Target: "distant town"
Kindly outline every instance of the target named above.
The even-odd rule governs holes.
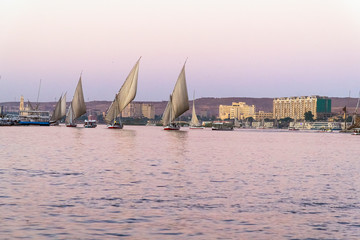
[[[270,98],[243,98],[239,97],[229,98],[200,98],[195,100],[195,107],[198,118],[204,122],[218,120],[229,120],[236,119],[251,127],[274,127],[275,120],[282,120],[286,122],[285,127],[291,126],[290,122],[300,123],[306,120],[309,122],[317,122],[321,121],[332,122],[344,122],[345,112],[346,111],[347,121],[351,122],[353,115],[356,111],[358,99],[354,98],[341,98],[321,96],[300,96],[296,97]],[[167,101],[160,101],[146,102],[134,101],[125,108],[121,115],[127,124],[145,124],[149,123],[156,124],[161,121],[161,116],[166,106]],[[1,115],[12,114],[16,114],[26,109],[37,107],[39,110],[52,112],[57,102],[48,102],[32,103],[21,96],[20,102],[8,102],[0,103],[1,111]],[[104,123],[104,115],[112,101],[90,101],[86,103],[87,113],[82,118],[82,120],[92,118],[96,120],[100,123]],[[192,110],[192,101],[190,101],[190,109],[180,117],[179,121],[189,121]],[[308,111],[311,114],[306,118]]]

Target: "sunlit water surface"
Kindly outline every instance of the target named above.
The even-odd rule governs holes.
[[[200,130],[163,131],[161,127],[125,126],[124,130],[110,130],[101,125],[94,129],[57,127],[0,127],[0,239],[30,238],[35,239],[193,239],[360,239],[360,136],[337,133],[298,132],[261,130],[237,130],[230,132],[219,132],[208,129]]]

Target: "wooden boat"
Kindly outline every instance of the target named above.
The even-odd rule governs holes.
[[[106,114],[105,119],[107,123],[107,128],[112,129],[122,129],[123,125],[119,116],[123,109],[135,98],[137,89],[138,73],[140,57],[132,69],[124,82],[122,86],[116,95]]]
[[[187,90],[185,72],[185,67],[186,61],[180,73],[172,93],[170,96],[169,101],[164,111],[162,118],[163,126],[164,126],[164,130],[179,130],[180,126],[175,123],[174,124],[174,120],[189,109],[188,95]]]

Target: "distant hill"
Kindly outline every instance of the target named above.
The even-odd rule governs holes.
[[[244,102],[249,105],[255,105],[257,111],[261,110],[267,112],[272,112],[273,106],[273,98],[259,98],[237,97],[221,98],[204,97],[195,100],[196,110],[199,115],[217,116],[218,114],[219,105],[230,105],[234,102]],[[358,99],[356,98],[344,98],[332,97],[332,112],[337,113],[341,113],[344,106],[347,106],[348,112],[354,112]],[[88,113],[100,113],[105,112],[110,105],[112,101],[90,101],[86,103]],[[162,115],[168,101],[133,101],[140,103],[149,103],[154,105],[156,115]],[[5,111],[10,111],[17,112],[19,107],[19,102],[5,102],[0,104],[0,106],[4,106]],[[39,109],[42,110],[53,111],[55,106],[56,102],[41,102],[39,105]],[[190,109],[184,115],[191,115],[192,107],[192,101],[189,101]]]

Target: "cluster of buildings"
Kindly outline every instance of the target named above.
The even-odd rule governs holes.
[[[277,119],[290,118],[298,120],[305,120],[305,113],[310,111],[313,115],[315,119],[326,118],[331,116],[331,101],[328,97],[322,96],[302,96],[300,97],[293,97],[275,98],[273,101],[273,112],[268,112],[260,111],[256,112],[256,109],[254,105],[248,105],[244,102],[233,102],[232,105],[219,105],[219,117],[221,120],[228,119],[235,119],[242,120],[251,117],[255,120],[259,121],[265,119]]]
[[[245,119],[249,117],[254,117],[255,115],[255,105],[248,105],[244,102],[233,102],[232,105],[219,105],[219,117],[221,120],[228,119],[235,119],[235,118],[240,120]]]
[[[222,120],[229,119],[245,120],[251,117],[256,121],[261,121],[265,119],[278,119],[290,118],[301,121],[305,119],[305,113],[311,111],[314,119],[325,119],[331,117],[331,99],[325,96],[302,96],[298,97],[285,97],[273,99],[273,112],[256,111],[255,105],[248,105],[244,102],[233,102],[232,105],[219,105],[218,118]],[[129,118],[142,118],[155,119],[155,106],[151,103],[132,102],[122,111],[122,117]],[[24,99],[21,95],[19,110],[22,112],[32,106],[25,106]],[[204,114],[200,106],[198,113],[202,116],[206,116],[206,110]],[[104,115],[106,113],[101,111]]]
[[[153,105],[154,104],[142,103],[135,103],[133,102],[129,104],[128,105],[122,112],[122,117],[142,118],[144,117],[150,119],[154,119],[155,117],[155,109]]]

